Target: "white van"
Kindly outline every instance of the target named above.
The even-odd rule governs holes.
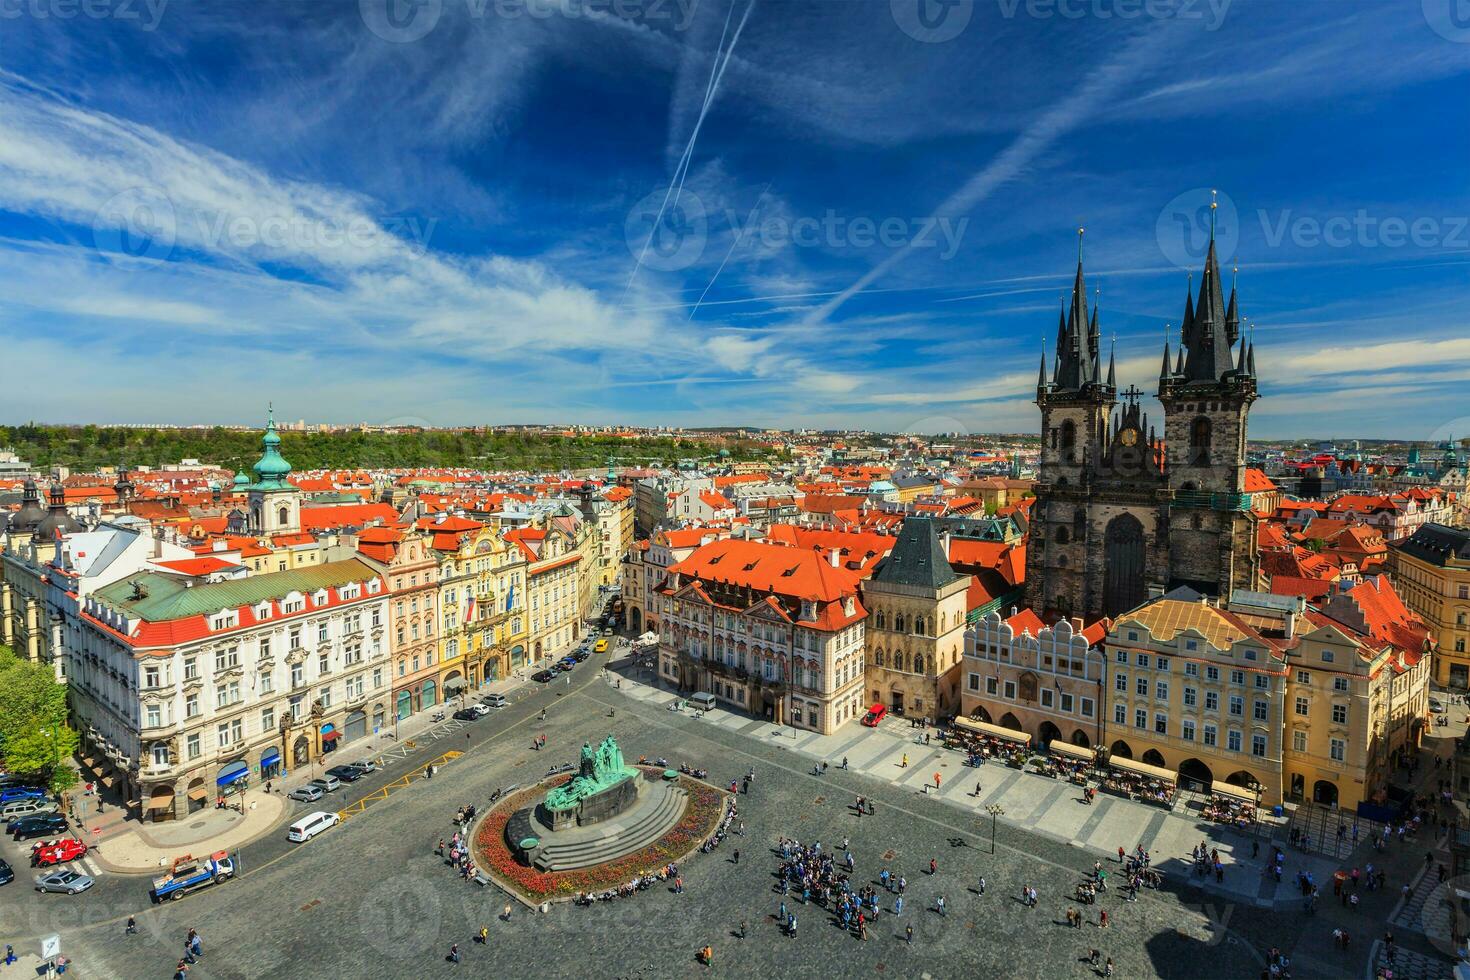
[[[708,711],[716,706],[716,701],[714,695],[707,693],[698,693],[690,697],[689,702],[690,706],[699,711]]]
[[[288,841],[295,842],[304,842],[329,828],[337,825],[341,821],[337,813],[318,811],[307,815],[291,825],[288,831]]]

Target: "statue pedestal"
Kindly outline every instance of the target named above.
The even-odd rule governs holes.
[[[588,826],[610,819],[624,811],[637,800],[639,779],[631,776],[584,799],[575,807],[558,810],[551,810],[543,804],[539,815],[541,822],[556,832],[580,826]]]

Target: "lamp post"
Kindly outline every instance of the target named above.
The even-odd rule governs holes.
[[[997,804],[988,804],[985,811],[992,817],[991,832],[991,842],[990,853],[994,856],[996,845],[996,823],[997,817],[1005,813],[1004,808]]]

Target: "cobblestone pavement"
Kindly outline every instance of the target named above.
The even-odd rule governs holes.
[[[185,929],[199,928],[207,953],[190,978],[298,976],[315,973],[369,977],[434,975],[456,969],[442,960],[451,942],[459,942],[465,969],[552,977],[689,976],[697,947],[714,945],[715,971],[805,977],[841,975],[1058,977],[1094,975],[1085,958],[1092,947],[1113,958],[1118,976],[1243,977],[1260,972],[1259,949],[1289,940],[1291,924],[1279,917],[1247,916],[1229,903],[1186,887],[1144,894],[1133,904],[1110,892],[1095,906],[1077,906],[1071,892],[1095,856],[1072,845],[1000,824],[992,855],[989,822],[932,798],[854,773],[811,776],[804,759],[776,746],[626,697],[611,686],[595,680],[555,701],[546,724],[510,715],[433,779],[421,781],[308,844],[268,851],[262,843],[238,880],[159,908],[144,905],[145,882],[132,878],[131,898],[88,907],[88,896],[3,895],[51,912],[26,916],[21,928],[26,946],[48,931],[60,932],[78,976],[133,978],[170,975]],[[509,924],[496,919],[505,899],[497,890],[463,884],[431,853],[456,807],[509,783],[534,781],[550,764],[572,759],[581,742],[612,731],[632,759],[644,754],[711,769],[711,778],[728,781],[753,766],[757,775],[750,795],[739,798],[746,835],[685,863],[683,895],[657,890],[587,909],[558,905],[544,916],[516,909]],[[814,906],[798,906],[799,936],[784,938],[776,927],[775,840],[780,834],[834,844],[850,836],[859,881],[870,880],[885,866],[908,876],[907,908],[898,916],[890,900],[866,944],[840,931]],[[876,815],[859,817],[849,804],[859,792],[876,801]],[[1039,908],[1025,909],[1016,896],[1024,883],[1039,890]],[[550,740],[544,752],[529,751],[530,736],[542,730]],[[1064,913],[1075,906],[1090,924],[1070,929]],[[140,935],[121,935],[127,913],[138,914]],[[481,924],[491,931],[488,951],[470,940]],[[950,914],[926,911],[942,893]],[[1103,908],[1114,920],[1106,930],[1096,924]],[[936,877],[923,873],[932,857],[939,863]],[[747,939],[734,936],[742,919],[748,924]]]

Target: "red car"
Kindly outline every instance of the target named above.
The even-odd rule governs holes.
[[[33,850],[33,866],[50,866],[78,859],[87,853],[89,847],[80,840],[74,838],[60,840],[36,846]]]
[[[886,717],[887,711],[886,706],[880,703],[876,703],[870,707],[867,713],[861,721],[864,726],[871,727],[877,727],[882,720]]]

